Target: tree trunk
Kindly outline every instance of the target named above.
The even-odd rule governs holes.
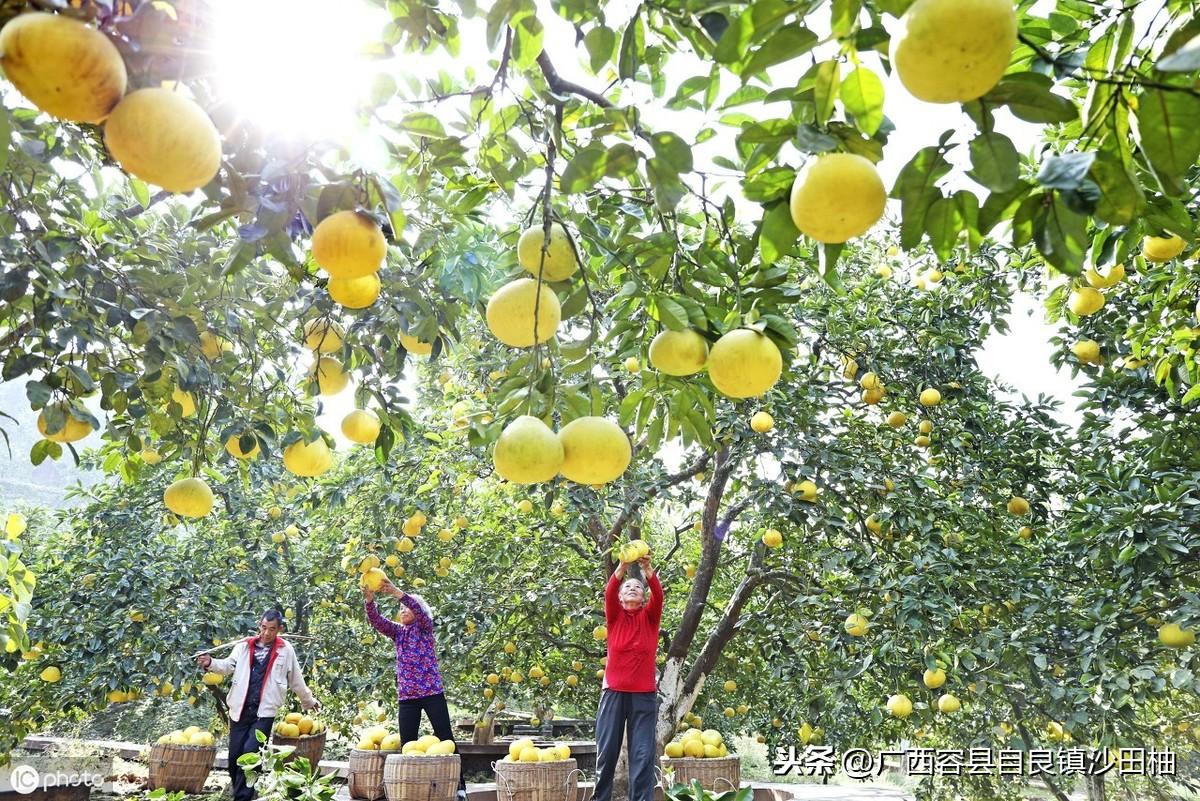
[[[1086,793],[1088,801],[1106,801],[1105,778],[1104,774],[1088,774],[1084,776]]]

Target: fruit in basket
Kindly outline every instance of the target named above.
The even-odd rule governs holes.
[[[681,758],[684,754],[683,743],[676,741],[672,741],[665,746],[665,756],[669,758]]]
[[[213,736],[210,732],[204,731],[200,731],[191,735],[189,739],[189,745],[210,747],[213,746],[215,741]]]
[[[384,751],[395,751],[401,749],[401,735],[394,733],[385,736],[379,743],[379,750]]]
[[[509,756],[516,760],[523,749],[533,747],[533,741],[529,738],[520,738],[509,744]]]
[[[288,738],[294,738],[300,736],[300,731],[297,724],[285,721],[286,722],[277,723],[275,727],[275,733],[281,737]]]

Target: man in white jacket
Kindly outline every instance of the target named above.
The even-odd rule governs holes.
[[[201,668],[225,675],[234,674],[227,700],[231,724],[228,763],[234,801],[251,801],[255,791],[247,785],[244,774],[237,761],[241,755],[259,750],[256,732],[261,731],[269,736],[277,711],[284,706],[288,688],[296,692],[305,710],[320,710],[320,703],[314,698],[303,679],[301,667],[294,648],[279,635],[283,625],[283,618],[277,610],[269,610],[260,617],[259,634],[235,645],[230,656],[224,659],[214,659],[208,655],[200,655],[196,661]]]

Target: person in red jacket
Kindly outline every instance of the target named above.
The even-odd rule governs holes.
[[[622,742],[628,727],[629,773],[629,801],[652,801],[655,787],[657,694],[656,657],[663,603],[663,589],[647,555],[637,561],[647,584],[636,578],[624,578],[628,565],[622,562],[609,579],[605,591],[605,609],[607,628],[607,661],[596,725],[597,747],[597,774],[592,801],[610,801],[613,780]],[[645,597],[648,584],[649,600]]]

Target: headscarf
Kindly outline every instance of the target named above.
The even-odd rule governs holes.
[[[434,615],[431,608],[427,602],[419,595],[411,593],[406,593],[406,597],[413,600],[430,620],[432,622],[434,619]]]

